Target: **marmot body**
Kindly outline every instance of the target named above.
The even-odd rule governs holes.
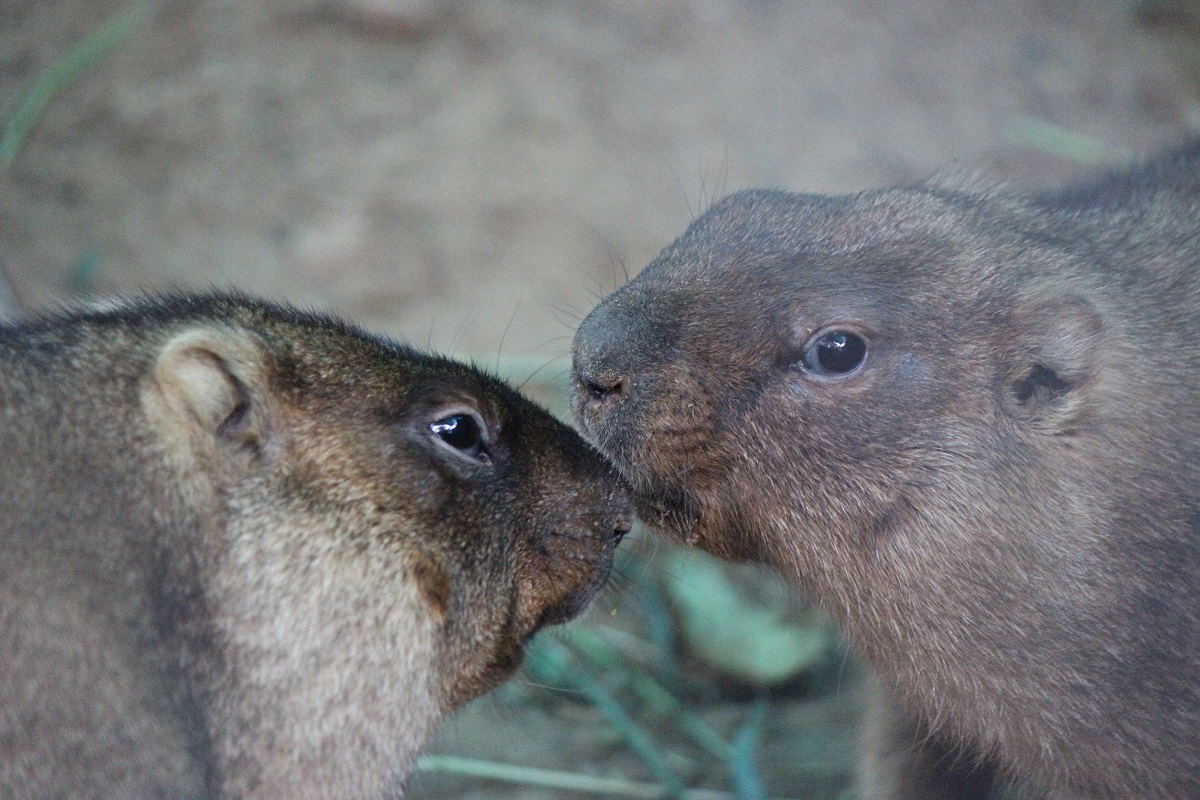
[[[575,340],[576,410],[586,429],[635,486],[639,511],[647,520],[721,555],[770,561],[833,614],[903,711],[878,714],[877,742],[866,792],[869,797],[984,797],[997,774],[1053,798],[1197,798],[1200,791],[1200,148],[1195,145],[1136,169],[1053,194],[1027,195],[932,184],[832,198],[753,190],[714,205],[637,277],[605,300],[581,325]]]
[[[340,322],[227,295],[141,300],[0,329],[0,795],[7,797],[237,798],[384,797],[399,795],[417,752],[441,714],[492,687],[517,665],[522,644],[540,625],[573,617],[603,583],[629,515],[618,476],[573,432],[508,388],[470,368],[379,340]]]

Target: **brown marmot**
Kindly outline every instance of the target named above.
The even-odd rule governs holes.
[[[498,381],[471,368],[383,341],[336,320],[232,296],[141,299],[0,328],[0,796],[18,798],[378,798],[399,795],[418,750],[441,714],[492,687],[517,665],[522,645],[539,626],[573,617],[602,585],[630,514],[619,477],[578,435]]]
[[[864,790],[867,798],[985,797],[999,777],[1034,795],[1058,798],[1200,798],[1200,147],[1197,143],[1132,169],[1058,191],[1026,194],[936,182],[836,198],[749,190],[716,203],[631,282],[614,292],[584,320],[575,338],[576,410],[588,432],[635,486],[639,511],[649,522],[723,556],[770,561],[834,615],[897,706],[875,713],[875,745]]]

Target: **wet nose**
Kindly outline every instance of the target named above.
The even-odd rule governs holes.
[[[576,333],[573,349],[573,365],[576,399],[581,404],[594,404],[614,402],[625,396],[629,390],[632,366],[630,348],[629,321],[624,314],[615,314],[609,302],[595,308],[585,319]]]
[[[664,367],[673,363],[677,356],[678,333],[684,319],[683,309],[673,296],[653,285],[649,285],[639,276],[603,300],[582,322],[575,336],[573,347],[574,407],[585,427],[595,433],[594,426],[604,423],[619,408],[628,410],[639,406],[656,392]]]
[[[633,514],[632,510],[627,508],[623,513],[621,517],[612,527],[609,542],[615,548],[624,538],[630,534],[633,524]]]
[[[580,372],[577,366],[577,378],[581,389],[591,400],[603,402],[613,397],[618,397],[625,393],[627,378],[616,372],[600,370],[593,368]]]

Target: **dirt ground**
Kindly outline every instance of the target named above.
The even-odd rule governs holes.
[[[502,353],[517,374],[551,362],[543,377],[561,377],[571,331],[596,300],[646,263],[715,195],[763,184],[813,192],[849,192],[951,169],[977,170],[996,179],[1043,184],[1179,140],[1200,128],[1200,7],[1187,1],[917,0],[550,2],[535,0],[147,0],[144,21],[116,48],[56,95],[0,182],[0,266],[20,306],[30,311],[74,294],[172,286],[230,286],[340,313],[376,330],[492,364]],[[588,705],[533,695],[519,687],[478,704],[448,727],[437,749],[499,760],[647,779]],[[832,798],[845,788],[858,701],[851,678],[839,689],[773,703],[760,757],[773,796]],[[0,0],[0,120],[8,120],[35,79],[130,3],[126,0]],[[416,780],[413,797],[547,797],[557,794],[430,774]],[[733,702],[705,709],[719,728],[745,713]],[[597,612],[621,611],[616,593]]]

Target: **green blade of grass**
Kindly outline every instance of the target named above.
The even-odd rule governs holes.
[[[661,786],[624,780],[516,765],[443,755],[429,755],[418,759],[417,766],[419,770],[445,772],[556,790],[607,795],[608,796],[657,800],[669,796]]]
[[[767,705],[766,700],[759,700],[753,707],[746,723],[735,735],[733,745],[733,754],[730,760],[730,772],[735,789],[740,800],[766,800],[766,794],[762,779],[756,763],[759,739],[766,719]]]
[[[127,38],[147,15],[145,9],[140,5],[129,9],[111,19],[98,30],[80,42],[61,60],[40,75],[18,106],[12,117],[5,126],[0,141],[0,166],[6,169],[11,165],[28,135],[53,97],[85,69],[93,64]]]
[[[723,760],[729,760],[733,754],[733,748],[707,722],[689,712],[684,704],[665,687],[645,673],[632,669],[628,669],[631,687],[641,701],[658,714],[667,718],[679,730],[710,754]],[[609,646],[594,632],[582,627],[564,630],[560,635],[587,660],[601,670],[626,669]]]
[[[447,773],[555,790],[648,800],[664,800],[670,796],[662,786],[616,778],[605,778],[591,775],[538,768],[448,755],[426,755],[418,759],[417,768],[422,771]],[[690,800],[738,800],[734,794],[718,790],[694,789],[689,792]]]
[[[1138,153],[1111,144],[1097,137],[1045,121],[1027,117],[1016,117],[1006,126],[1005,133],[1010,141],[1046,154],[1085,165],[1110,167],[1133,162],[1138,158]]]
[[[546,639],[542,644],[543,652],[559,663],[570,663],[575,660],[575,669],[571,672],[573,681],[580,691],[605,717],[630,748],[662,784],[664,796],[673,800],[688,800],[688,792],[684,784],[658,752],[651,737],[624,708],[616,697],[594,677],[590,671],[573,658],[569,649],[563,644],[552,639]]]

